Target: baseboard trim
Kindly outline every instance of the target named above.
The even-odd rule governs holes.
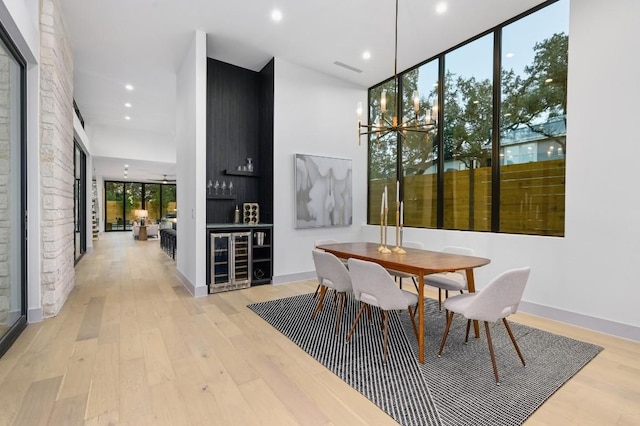
[[[180,271],[176,269],[176,276],[185,288],[192,296],[197,297],[202,297],[208,295],[208,290],[207,286],[194,286],[187,277],[183,275]]]
[[[634,341],[640,341],[640,327],[633,326],[595,317],[550,307],[529,302],[522,301],[519,307],[520,311],[529,314],[569,324],[590,330],[599,332]]]
[[[277,276],[272,277],[272,285],[278,285],[283,284],[300,281],[303,281],[311,279],[317,279],[317,274],[313,271],[309,272],[300,273]]]
[[[41,307],[39,308],[29,309],[27,313],[27,322],[30,323],[34,323],[41,322],[43,319],[43,311]]]

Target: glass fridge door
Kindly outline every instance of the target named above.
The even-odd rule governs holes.
[[[233,234],[234,260],[234,284],[241,288],[250,286],[251,270],[250,232],[240,233]]]
[[[225,286],[230,284],[232,280],[231,274],[232,270],[230,264],[232,260],[231,243],[231,234],[211,234],[211,251],[211,269],[210,273],[211,277],[211,291],[215,291],[214,286]]]

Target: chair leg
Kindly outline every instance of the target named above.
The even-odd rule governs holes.
[[[387,361],[388,341],[388,331],[389,327],[388,322],[389,315],[387,311],[381,310],[381,315],[383,319],[383,336],[384,334],[383,343],[383,363],[387,364],[386,363]]]
[[[416,337],[416,339],[418,338],[418,334],[417,327],[415,321],[415,313],[417,310],[417,306],[414,308],[411,307],[413,306],[408,306],[408,310],[409,312],[412,325],[414,333]]]
[[[313,298],[316,298],[321,287],[321,284],[318,284],[314,293]]]
[[[349,342],[351,337],[360,318],[360,317],[365,309],[368,305],[366,303],[362,302],[361,301],[361,306],[356,317],[348,334],[345,341]]]
[[[450,328],[453,318],[454,314],[453,310],[448,313],[447,320],[447,322],[443,336],[438,354],[438,357],[442,356],[441,355],[446,342],[446,341]]]
[[[342,310],[344,303],[346,295],[346,294],[342,292],[340,293],[336,292],[337,294],[337,310],[336,327],[335,334],[338,334],[340,329],[341,324]]]
[[[442,311],[442,289],[439,288],[438,291],[438,297],[439,311]]]
[[[503,318],[503,322],[507,330],[512,342],[521,361],[524,367],[526,364],[522,354],[517,343],[510,327],[506,318]]]
[[[399,288],[402,289],[403,281],[403,279],[401,278],[399,278]]]
[[[471,320],[469,320],[467,321],[466,332],[465,339],[465,343],[468,343],[469,331],[470,333]]]
[[[320,294],[318,304],[312,315],[312,320],[316,318],[317,313],[322,310],[323,305],[323,301],[327,290],[327,286],[321,286],[320,290]]]
[[[496,381],[496,384],[499,385],[499,379],[496,362],[495,360],[495,356],[490,333],[490,327],[488,322],[484,321],[487,339],[492,364]]]
[[[368,313],[368,318],[370,322],[373,322],[373,320],[371,308],[368,304],[364,304],[366,305],[367,315]]]
[[[412,280],[415,288],[418,293],[419,293],[418,285],[416,280],[415,277],[411,277]]]

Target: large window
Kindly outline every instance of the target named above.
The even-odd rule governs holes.
[[[474,230],[486,231],[491,230],[491,171],[493,96],[493,58],[494,34],[488,34],[445,55],[443,141],[444,139],[444,228],[449,229]]]
[[[389,132],[372,134],[369,140],[369,175],[370,179],[369,192],[369,199],[377,208],[370,208],[368,222],[375,224],[381,223],[381,206],[382,196],[385,186],[395,188],[398,171],[397,165],[398,151],[398,139],[396,134]],[[396,94],[396,83],[392,79],[370,90],[369,97],[369,116],[380,117],[374,124],[382,127],[387,123],[391,123],[397,115]],[[396,202],[395,191],[391,191],[388,202],[389,208],[389,223],[395,223],[395,209],[391,207]]]
[[[0,25],[0,229],[0,356],[2,356],[26,326],[27,299],[26,286],[26,244],[25,240],[26,206],[26,180],[25,175],[26,143],[24,130],[25,124],[25,64],[3,29]]]
[[[404,222],[406,226],[420,226],[437,227],[437,182],[438,160],[437,128],[433,127],[425,133],[405,132],[401,148],[402,158],[404,206],[405,214]],[[405,73],[402,78],[403,96],[403,122],[409,121],[415,114],[413,95],[416,91],[419,97],[418,104],[418,121],[423,122],[435,122],[438,112],[437,108],[439,96],[438,89],[439,61],[434,60]]]
[[[176,207],[176,185],[170,184],[159,184],[132,182],[123,182],[105,181],[105,231],[118,231],[131,230],[133,222],[137,220],[136,210],[143,209],[147,211],[147,220],[153,223],[159,223],[162,218],[175,217]]]
[[[395,180],[401,181],[401,198],[405,204],[405,226],[564,236],[564,186],[566,145],[567,52],[568,44],[569,0],[559,0],[545,5],[482,34],[398,76],[403,104],[392,109],[405,121],[413,115],[412,92],[418,89],[421,114],[431,114],[439,120],[433,131],[427,133],[407,132],[401,137],[393,134],[369,136],[369,223],[378,224],[381,192],[386,184],[395,189]],[[395,102],[393,79],[369,89],[369,123],[374,123],[381,114],[381,92],[386,89],[388,106]],[[390,208],[389,224],[395,221]],[[389,202],[396,202],[391,193]]]
[[[564,232],[566,126],[568,27],[568,1],[561,1],[504,27],[502,31],[502,50],[501,63],[502,93],[500,131],[500,230],[504,232],[562,236]]]

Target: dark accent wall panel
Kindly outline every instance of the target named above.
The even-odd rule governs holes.
[[[207,180],[223,182],[233,181],[235,200],[207,199],[207,223],[232,223],[235,206],[247,202],[258,202],[260,206],[260,221],[271,223],[273,206],[273,67],[270,74],[259,73],[209,58],[207,65]],[[255,169],[255,176],[239,176],[226,173],[246,164],[246,158],[252,158]]]
[[[261,161],[259,167],[261,178],[259,182],[258,188],[260,196],[261,210],[262,222],[269,223],[273,223],[273,180],[274,172],[273,161],[274,153],[273,149],[274,145],[274,90],[275,60],[273,59],[260,71],[261,93],[261,120],[259,153]]]

